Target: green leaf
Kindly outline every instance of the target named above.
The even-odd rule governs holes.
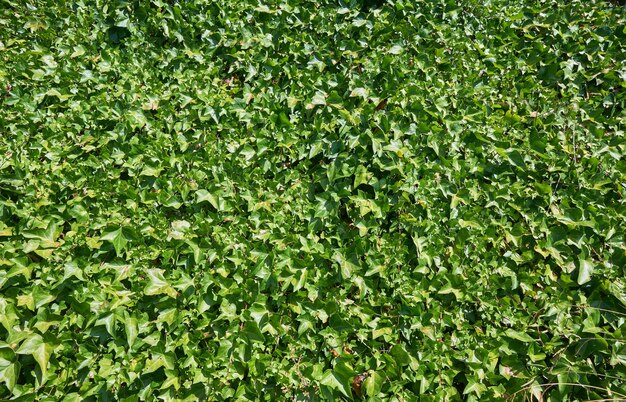
[[[411,357],[406,351],[402,345],[394,345],[390,352],[391,354],[394,358],[398,365],[403,366],[409,365],[411,362]]]
[[[24,354],[31,355],[38,364],[41,370],[43,382],[47,379],[48,364],[53,348],[50,344],[45,343],[41,335],[31,333],[21,345],[16,352],[18,354]]]
[[[217,200],[213,194],[206,190],[202,189],[203,190],[198,190],[196,193],[196,201],[197,203],[208,202],[217,210],[219,210],[219,205]]]
[[[362,385],[364,386],[366,395],[372,397],[378,396],[382,389],[383,385],[385,381],[385,378],[377,372],[371,372]]]
[[[581,285],[590,281],[592,275],[595,268],[591,261],[582,258],[579,262],[579,269],[577,283]]]
[[[479,398],[487,389],[487,387],[483,384],[479,382],[475,379],[470,379],[467,384],[463,391],[464,396],[465,395],[473,393],[477,395]]]
[[[523,342],[526,343],[534,342],[534,339],[524,332],[517,331],[513,329],[507,329],[505,332],[506,336]]]
[[[366,183],[367,185],[368,179],[368,172],[366,168],[362,165],[360,165],[356,168],[355,175],[354,184],[354,188],[358,187],[361,184]]]
[[[101,318],[96,321],[95,325],[103,325],[111,336],[114,337],[116,336],[116,323],[117,319],[114,313],[110,313]]]
[[[329,387],[332,389],[338,390],[347,397],[351,397],[351,391],[349,383],[345,379],[338,375],[332,370],[326,370],[320,379],[320,383]]]
[[[17,379],[19,375],[20,368],[20,364],[16,361],[15,354],[11,349],[7,348],[2,348],[0,351],[0,382],[4,382],[5,385],[10,392],[13,392],[14,387],[17,383]]]
[[[362,97],[363,99],[367,99],[368,95],[368,93],[366,89],[362,87],[360,87],[352,90],[349,96],[352,97]]]
[[[108,241],[112,243],[116,252],[116,255],[120,256],[124,251],[129,240],[125,237],[124,232],[122,227],[115,230],[107,232],[101,236],[100,241]]]
[[[327,95],[325,93],[321,92],[317,92],[313,98],[312,99],[311,104],[314,105],[325,105],[326,103],[326,99]]]
[[[397,45],[393,45],[389,50],[389,53],[395,55],[401,54],[403,51],[404,50],[402,46]]]
[[[132,349],[132,347],[136,340],[138,335],[138,322],[136,318],[130,315],[126,315],[124,323],[127,342],[128,346]]]
[[[163,275],[164,271],[161,269],[149,269],[147,272],[147,284],[144,290],[144,294],[149,295],[157,295],[164,294],[176,299],[178,293],[171,284],[166,281]]]

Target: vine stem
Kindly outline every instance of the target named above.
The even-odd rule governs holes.
[[[576,144],[576,125],[574,124],[572,131],[572,140],[573,144],[574,160],[575,164],[577,163],[577,159]]]
[[[588,389],[603,391],[608,393],[612,393],[616,395],[620,398],[624,398],[621,400],[626,400],[626,395],[616,392],[606,388],[578,383],[563,383],[555,382],[557,383],[533,384],[527,385],[522,388],[511,395],[512,399],[513,397],[521,392],[527,391],[536,386],[541,388],[552,387],[561,385],[568,386],[576,386]]]

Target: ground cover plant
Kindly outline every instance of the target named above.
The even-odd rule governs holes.
[[[626,11],[620,2],[528,0],[257,1],[195,0],[86,1],[0,0],[0,399],[53,401],[104,400],[425,400],[618,400],[626,397],[626,244],[626,142],[624,138]]]

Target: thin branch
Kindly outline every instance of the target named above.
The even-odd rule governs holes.
[[[569,386],[580,387],[587,389],[591,389],[608,393],[612,393],[617,395],[621,398],[625,398],[626,400],[626,395],[616,392],[610,389],[589,385],[579,383],[575,383],[555,382],[557,383],[535,384],[531,384],[515,392],[512,397],[516,395],[521,392],[524,392],[530,390],[535,386],[543,388],[544,387],[552,387],[561,385],[565,386]]]
[[[588,402],[603,402],[620,401],[626,401],[626,399],[622,398],[608,398],[604,399],[597,399],[585,401]]]
[[[626,316],[626,313],[624,313],[614,310],[587,305],[575,304],[570,305],[573,307],[586,308],[590,308],[602,311],[610,312],[615,314],[620,315]]]

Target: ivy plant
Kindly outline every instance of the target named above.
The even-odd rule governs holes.
[[[626,398],[626,145],[626,12],[621,3],[598,0],[387,0],[186,0],[80,0],[71,2],[39,0],[0,0],[0,399],[22,401],[343,400],[347,401],[612,400]]]

